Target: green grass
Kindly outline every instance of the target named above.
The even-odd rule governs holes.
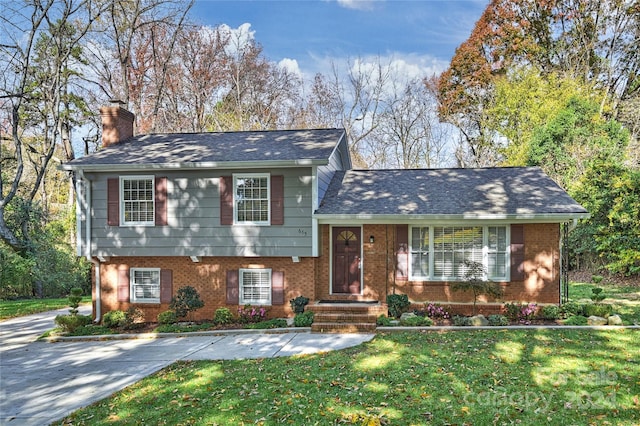
[[[106,399],[73,413],[62,424],[85,425],[104,424],[261,425],[288,424],[297,425],[358,424],[378,420],[390,425],[461,424],[483,425],[520,424],[578,425],[597,424],[636,425],[640,420],[640,363],[637,358],[640,347],[640,333],[633,330],[476,330],[443,333],[419,332],[380,334],[371,342],[346,350],[306,356],[254,360],[178,362]]]
[[[69,307],[69,300],[66,298],[44,299],[32,299],[10,300],[0,300],[0,320],[2,320],[53,310]],[[88,296],[84,296],[81,303],[90,303],[92,299]]]
[[[605,283],[598,285],[587,283],[575,283],[571,282],[569,288],[569,297],[572,301],[581,302],[591,302],[590,298],[593,288],[599,287],[603,288],[603,293],[607,296],[601,303],[610,304],[613,308],[613,312],[619,314],[623,320],[625,324],[640,324],[640,286],[623,286]]]

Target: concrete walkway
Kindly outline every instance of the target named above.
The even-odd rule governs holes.
[[[102,399],[123,388],[130,385],[178,360],[212,360],[257,358],[287,356],[322,352],[350,347],[372,339],[374,334],[320,334],[305,332],[270,334],[261,332],[172,338],[114,340],[96,341],[68,341],[53,343],[34,341],[45,331],[54,327],[53,318],[59,313],[68,313],[67,309],[0,322],[0,425],[46,425],[62,418],[80,408]],[[80,312],[86,314],[88,308],[84,307]]]

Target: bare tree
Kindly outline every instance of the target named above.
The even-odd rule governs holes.
[[[169,62],[172,57],[179,36],[186,24],[186,16],[193,3],[176,0],[109,0],[108,20],[103,20],[101,28],[95,28],[85,46],[88,55],[93,80],[98,86],[104,97],[108,99],[116,98],[123,101],[136,115],[138,128],[141,132],[167,130],[158,128],[155,120],[161,109],[167,79]]]
[[[444,162],[445,149],[447,140],[442,137],[442,130],[438,128],[437,107],[435,97],[429,92],[420,79],[413,79],[405,83],[398,78],[393,78],[389,85],[389,89],[385,96],[385,107],[380,116],[380,120],[372,136],[364,143],[363,150],[370,166],[376,168],[428,168],[441,166]]]
[[[252,37],[247,27],[241,26],[238,30],[234,31],[226,50],[227,56],[225,91],[214,113],[214,120],[218,130],[263,130],[289,127],[289,123],[294,121],[289,115],[289,111],[292,106],[298,103],[302,82],[298,76],[270,61],[263,55],[262,48]]]

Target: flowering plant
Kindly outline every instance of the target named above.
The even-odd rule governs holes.
[[[241,323],[255,323],[263,321],[266,319],[267,310],[263,307],[255,307],[248,304],[238,308],[238,318]]]
[[[520,312],[518,316],[520,323],[525,324],[530,324],[536,313],[537,309],[537,305],[534,303],[530,303],[521,307]]]
[[[428,303],[426,307],[426,316],[433,319],[449,319],[450,315],[448,311],[443,307],[437,304],[432,303]]]
[[[509,318],[513,320],[517,320],[520,324],[530,324],[532,319],[534,318],[537,310],[537,305],[534,303],[525,304],[511,303],[507,303],[505,306],[506,313]]]

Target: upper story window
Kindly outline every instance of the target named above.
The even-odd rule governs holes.
[[[130,177],[120,177],[121,215],[121,223],[127,225],[155,225],[155,185],[153,176],[132,176]]]
[[[486,272],[486,278],[494,280],[506,280],[509,272],[509,257],[508,226],[426,226],[422,227],[412,226],[410,230],[410,280],[460,280],[465,278],[465,271],[464,261],[472,261],[482,263]]]
[[[160,268],[131,268],[130,273],[130,286],[131,302],[140,303],[160,303]]]
[[[270,177],[268,174],[242,174],[233,176],[234,186],[234,215],[235,223],[241,223],[267,225],[270,223]]]

